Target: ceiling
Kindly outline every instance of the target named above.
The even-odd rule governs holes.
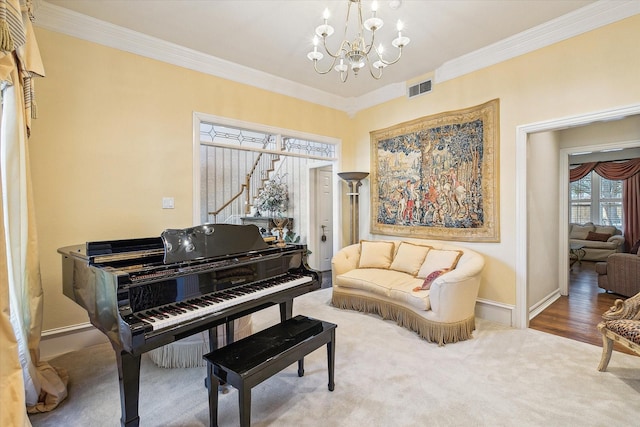
[[[315,27],[322,23],[322,13],[326,7],[331,11],[330,23],[337,31],[329,40],[336,47],[341,36],[348,4],[347,0],[74,0],[46,0],[47,3],[62,7],[100,20],[279,77],[341,97],[358,97],[393,83],[404,82],[434,71],[446,62],[534,27],[590,4],[595,0],[564,0],[560,1],[534,0],[403,0],[395,11],[388,0],[379,0],[378,16],[386,22],[376,35],[376,46],[381,40],[390,56],[393,49],[389,42],[396,36],[395,23],[400,18],[406,26],[402,33],[412,40],[404,49],[403,57],[397,64],[387,67],[381,80],[376,80],[363,70],[355,79],[352,74],[346,83],[341,83],[335,70],[326,75],[316,74],[306,54],[312,50],[312,40]],[[363,0],[363,18],[370,16],[370,0]]]

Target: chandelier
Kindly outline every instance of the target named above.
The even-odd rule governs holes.
[[[356,77],[361,69],[366,66],[373,78],[378,79],[382,77],[383,69],[387,66],[398,62],[402,54],[402,50],[411,40],[407,37],[402,35],[403,23],[399,20],[397,24],[397,37],[390,42],[398,51],[397,56],[394,60],[383,59],[383,45],[375,46],[375,39],[376,31],[383,27],[384,21],[377,16],[378,6],[376,0],[371,3],[371,17],[363,21],[361,0],[349,0],[344,29],[343,39],[336,51],[332,52],[327,46],[327,40],[334,32],[334,28],[328,24],[329,16],[329,10],[325,9],[323,16],[324,23],[316,28],[313,41],[314,47],[313,51],[308,53],[307,57],[313,61],[315,71],[320,74],[328,74],[332,69],[340,74],[341,81],[345,83],[348,78],[350,68]],[[347,38],[347,33],[352,6],[357,7],[358,28],[355,36],[350,42]],[[319,37],[321,37],[323,50],[332,58],[332,64],[325,70],[318,69],[318,62],[324,58],[324,54],[318,51]],[[371,33],[369,43],[365,39],[365,30]]]

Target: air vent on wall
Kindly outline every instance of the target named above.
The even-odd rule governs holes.
[[[417,84],[409,87],[408,92],[408,97],[411,98],[426,93],[431,92],[432,88],[432,83],[431,79],[424,81]]]

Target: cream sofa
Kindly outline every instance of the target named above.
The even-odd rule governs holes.
[[[569,240],[570,244],[575,244],[582,245],[584,252],[580,258],[581,260],[594,261],[606,261],[607,257],[612,254],[623,251],[625,240],[620,230],[613,226],[603,226],[590,223],[581,224],[569,223]]]
[[[424,339],[442,345],[471,338],[475,325],[474,311],[480,283],[480,278],[484,265],[484,258],[478,253],[468,249],[435,241],[408,242],[404,241],[364,241],[344,248],[337,252],[332,259],[332,304],[336,307],[374,313],[385,319],[395,320],[398,324],[416,332]]]

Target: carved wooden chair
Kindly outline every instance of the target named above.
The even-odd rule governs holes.
[[[625,300],[619,299],[616,300],[613,307],[603,314],[603,321],[597,325],[598,330],[602,333],[603,341],[603,351],[598,370],[605,371],[611,358],[614,341],[631,350],[640,355],[640,292],[632,297]]]

